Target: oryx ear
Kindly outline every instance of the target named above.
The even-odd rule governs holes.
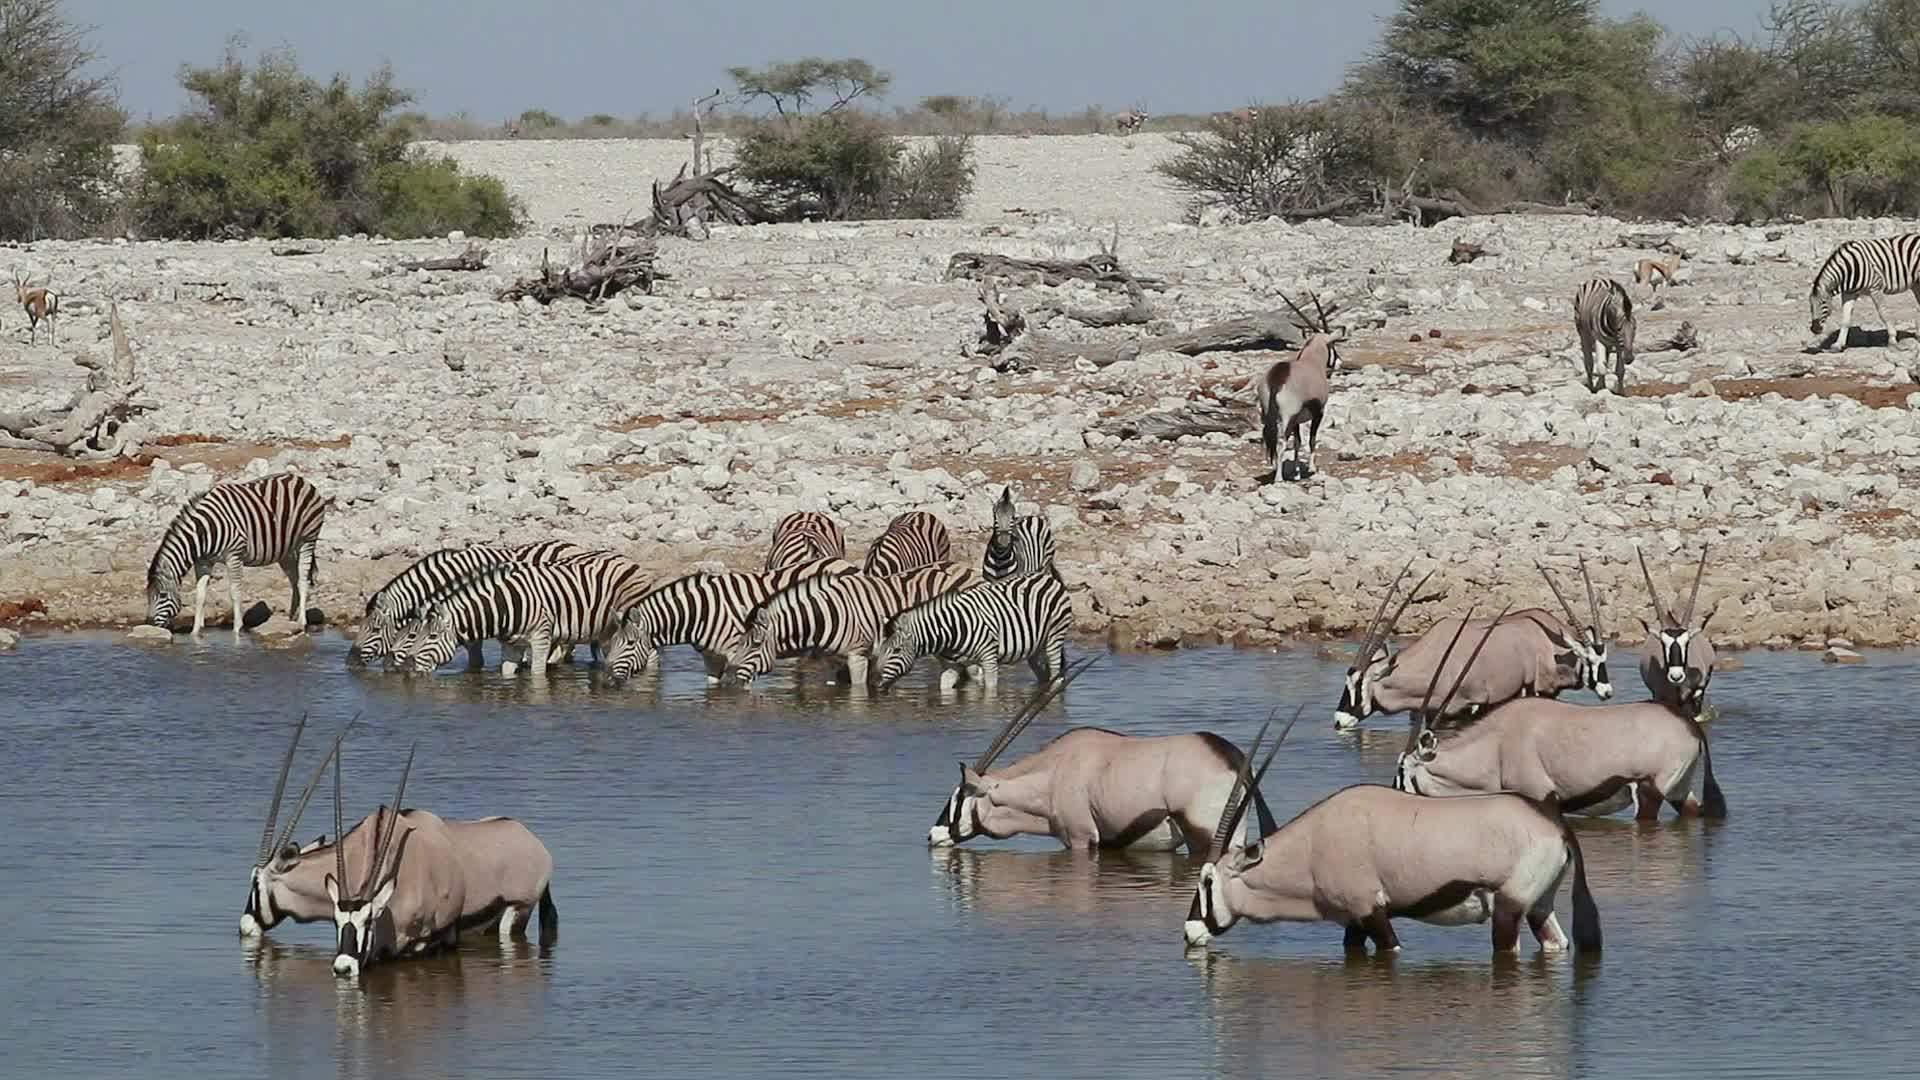
[[[327,895],[334,906],[338,907],[340,899],[339,886],[332,874],[328,872],[324,879],[324,887]]]
[[[1643,617],[1636,616],[1636,621],[1638,621],[1642,627],[1644,632],[1650,636],[1655,635],[1655,630],[1651,625],[1647,624]]]
[[[977,789],[983,785],[984,781],[983,777],[970,766],[963,762],[960,766],[963,786],[972,789]]]
[[[390,902],[395,889],[397,875],[387,877],[385,882],[374,895],[371,901],[371,908],[376,911],[384,911]]]
[[[1417,740],[1417,750],[1423,759],[1431,759],[1437,751],[1437,736],[1432,729],[1423,729],[1420,733]]]

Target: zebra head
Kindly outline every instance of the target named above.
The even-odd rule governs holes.
[[[1009,486],[1004,487],[1000,497],[993,506],[992,528],[989,543],[990,549],[1003,552],[1009,550],[1013,542],[1013,531],[1016,519],[1016,509]]]
[[[445,607],[436,607],[428,612],[419,620],[408,643],[412,652],[410,664],[396,652],[396,661],[419,673],[430,673],[452,658],[460,645],[454,624],[452,611]]]
[[[370,600],[365,614],[362,629],[348,654],[349,662],[369,663],[384,655],[389,648],[398,644],[398,620],[396,614]]]
[[[771,668],[776,660],[779,618],[786,606],[777,594],[773,600],[757,609],[749,617],[744,636],[733,653],[723,681],[728,685],[747,686],[760,674]]]
[[[180,607],[178,596],[179,575],[162,566],[156,556],[156,561],[149,573],[146,591],[148,610],[147,624],[169,629]]]
[[[625,612],[616,631],[606,645],[604,656],[608,677],[615,682],[624,681],[635,674],[653,670],[658,661],[658,653],[653,641],[653,630],[650,622],[640,608],[632,608]]]
[[[872,677],[878,688],[887,689],[907,673],[924,654],[923,635],[920,628],[925,616],[924,605],[906,611],[894,619],[873,648]]]
[[[1832,317],[1833,293],[1822,289],[1817,279],[1809,294],[1810,332],[1815,335],[1823,334],[1825,322]]]

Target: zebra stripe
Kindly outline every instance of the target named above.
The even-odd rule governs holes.
[[[534,565],[587,553],[587,549],[565,541],[544,541],[525,545],[480,544],[465,548],[444,548],[428,553],[406,568],[368,598],[362,627],[349,653],[349,658],[369,662],[386,654],[400,639],[399,630],[436,594],[451,588],[469,575],[492,566],[512,562]],[[472,666],[480,666],[479,643],[469,644]]]
[[[147,579],[148,621],[155,626],[169,627],[179,609],[178,589],[190,571],[196,583],[195,634],[203,628],[207,582],[216,563],[224,567],[233,608],[233,628],[237,634],[242,625],[238,587],[239,570],[244,566],[280,565],[293,591],[289,615],[304,622],[310,588],[317,579],[317,540],[332,499],[323,499],[311,483],[296,474],[278,473],[251,480],[218,484],[188,501],[165,530],[151,562]],[[304,562],[307,571],[303,580],[300,570]]]
[[[951,558],[951,541],[947,528],[935,515],[921,511],[907,511],[895,517],[869,550],[863,565],[863,573],[870,575],[895,575],[919,568],[947,563]]]
[[[608,674],[616,682],[655,668],[662,646],[684,644],[695,646],[706,661],[709,677],[717,681],[728,656],[739,647],[749,613],[774,594],[798,582],[815,576],[857,573],[857,568],[841,559],[825,559],[758,573],[687,574],[653,590],[626,609],[604,650]]]
[[[1887,238],[1845,241],[1838,245],[1821,265],[1809,290],[1810,331],[1819,336],[1831,314],[1836,294],[1841,301],[1838,347],[1844,350],[1854,302],[1863,294],[1870,299],[1887,330],[1890,345],[1895,343],[1893,328],[1880,304],[1879,295],[1911,290],[1920,301],[1920,233],[1909,233]]]
[[[844,559],[846,555],[844,535],[839,524],[826,514],[812,511],[798,511],[784,516],[775,527],[765,568],[769,571],[825,559]]]
[[[1596,373],[1595,348],[1597,342],[1614,361],[1616,393],[1624,395],[1624,369],[1634,360],[1634,344],[1637,324],[1631,298],[1624,286],[1609,278],[1590,279],[1577,290],[1573,302],[1575,324],[1582,348],[1586,386],[1596,392],[1604,386],[1604,371]]]
[[[904,610],[970,583],[972,570],[944,563],[893,575],[856,574],[837,577],[816,577],[780,591],[749,614],[741,649],[734,655],[727,675],[730,681],[746,685],[778,659],[799,656],[837,656],[845,658],[853,686],[865,687],[866,656],[883,634],[889,621]]]
[[[1014,503],[1008,486],[995,504],[992,530],[983,561],[983,576],[988,580],[999,580],[1043,571],[1058,578],[1058,571],[1055,565],[1056,547],[1052,529],[1048,521],[1041,515],[1016,516]]]
[[[462,644],[492,638],[507,646],[524,646],[525,657],[535,676],[543,673],[554,645],[601,641],[613,632],[617,611],[646,592],[646,575],[635,563],[611,552],[593,552],[540,565],[507,564],[480,571],[434,599],[406,645],[413,670],[428,672],[450,659]]]
[[[1065,586],[1055,576],[1031,574],[990,581],[935,598],[900,614],[875,650],[873,661],[879,685],[885,689],[905,674],[923,656],[932,655],[949,665],[979,664],[983,681],[990,690],[997,685],[999,664],[1025,658],[1043,685],[1059,678],[1064,669],[1064,643],[1072,621],[1072,604]]]

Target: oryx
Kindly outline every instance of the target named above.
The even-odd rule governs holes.
[[[1640,666],[1642,677],[1654,699],[1693,717],[1700,716],[1717,657],[1706,631],[1714,613],[1710,612],[1697,628],[1693,624],[1700,584],[1709,551],[1703,547],[1684,616],[1676,618],[1673,609],[1664,605],[1652,581],[1642,550],[1635,548],[1658,623],[1657,627],[1640,620],[1648,635]]]
[[[1515,950],[1522,916],[1545,952],[1560,952],[1568,942],[1553,913],[1554,895],[1569,866],[1573,868],[1573,944],[1583,952],[1601,949],[1599,915],[1589,892],[1579,841],[1554,804],[1510,793],[1430,800],[1380,785],[1356,785],[1338,791],[1244,848],[1224,847],[1271,763],[1272,751],[1255,772],[1247,759],[1215,845],[1222,853],[1202,867],[1183,930],[1188,947],[1202,946],[1244,917],[1256,921],[1332,921],[1345,927],[1345,948],[1361,952],[1370,937],[1381,952],[1400,948],[1390,919],[1404,917],[1444,926],[1491,921],[1495,951]]]
[[[446,826],[437,816],[423,810],[400,811],[414,754],[411,749],[389,814],[375,810],[370,860],[355,868],[359,875],[350,878],[346,844],[333,845],[334,868],[322,881],[334,909],[337,948],[332,968],[337,976],[358,976],[367,966],[389,957],[425,953],[457,944],[464,902],[465,877]],[[341,767],[337,755],[334,761],[334,812],[336,836],[342,833]]]
[[[1039,690],[1001,730],[973,765],[961,764],[961,777],[928,835],[929,847],[951,846],[982,835],[1001,840],[1016,835],[1052,835],[1069,849],[1118,848],[1171,851],[1185,845],[1190,856],[1203,858],[1225,812],[1244,754],[1230,742],[1210,732],[1141,738],[1098,728],[1076,727],[999,771],[990,766],[1062,687],[1095,659],[1090,658],[1071,665],[1062,679]],[[1271,821],[1261,800],[1262,821]]]
[[[325,855],[326,840],[324,836],[301,848],[290,844],[300,819],[329,763],[335,758],[352,721],[341,732],[310,778],[285,828],[275,834],[288,776],[307,718],[304,714],[297,724],[279,774],[250,879],[247,898],[239,926],[240,936],[255,938],[287,917],[303,923],[331,918],[333,909],[323,886],[324,862],[314,854]],[[364,850],[369,838],[365,830],[359,830],[347,840]],[[355,857],[363,861],[367,856],[362,849]]]
[[[1282,293],[1289,307],[1296,313],[1305,339],[1294,357],[1273,363],[1255,387],[1261,418],[1262,443],[1270,473],[1262,482],[1278,479],[1299,480],[1312,475],[1318,432],[1331,391],[1331,376],[1341,365],[1338,346],[1347,339],[1346,327],[1336,329],[1329,324],[1329,313],[1313,295],[1318,318],[1316,322]],[[1291,469],[1284,469],[1280,457],[1281,444],[1288,439],[1292,444]],[[1300,426],[1307,424],[1307,461],[1302,463]]]
[[[1599,628],[1599,608],[1582,558],[1582,573],[1587,585],[1591,623],[1583,628],[1546,568],[1536,564],[1568,616],[1566,621],[1540,607],[1507,612],[1499,620],[1486,655],[1473,669],[1460,694],[1444,707],[1447,716],[1489,707],[1520,696],[1554,697],[1568,689],[1588,689],[1604,700],[1612,697],[1607,644]],[[1336,730],[1350,729],[1372,714],[1397,714],[1412,708],[1441,662],[1444,640],[1466,624],[1458,617],[1438,620],[1420,638],[1394,654],[1387,645],[1399,617],[1431,573],[1407,593],[1391,619],[1380,621],[1400,579],[1391,584],[1345,679],[1334,717]],[[1475,632],[1497,625],[1481,619],[1466,629]]]

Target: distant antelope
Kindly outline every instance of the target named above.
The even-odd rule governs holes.
[[[1328,323],[1328,313],[1315,295],[1313,299],[1319,318],[1312,319],[1283,294],[1283,298],[1296,313],[1306,340],[1293,358],[1273,363],[1255,389],[1261,416],[1262,445],[1271,471],[1267,479],[1304,479],[1312,475],[1317,445],[1317,433],[1330,395],[1332,374],[1342,365],[1337,346],[1346,339],[1346,327],[1336,330]],[[1291,440],[1293,452],[1292,469],[1283,475],[1280,451],[1283,440]],[[1304,418],[1307,425],[1307,461],[1302,465],[1300,428]]]
[[[1703,547],[1685,612],[1677,617],[1673,609],[1664,605],[1652,581],[1642,550],[1636,551],[1654,610],[1658,626],[1640,620],[1648,636],[1640,666],[1643,679],[1654,699],[1693,717],[1700,715],[1718,656],[1706,632],[1713,615],[1712,611],[1697,627],[1693,625],[1700,583],[1709,552]]]
[[[49,344],[57,344],[55,329],[55,319],[59,309],[59,296],[47,287],[30,287],[16,269],[14,276],[17,299],[25,311],[30,323],[29,345],[34,342],[38,325],[43,321],[48,325]]]
[[[1390,652],[1387,646],[1400,615],[1431,573],[1410,590],[1390,620],[1379,621],[1400,579],[1391,585],[1363,641],[1355,664],[1349,668],[1335,715],[1335,730],[1351,729],[1372,715],[1391,715],[1415,709],[1422,698],[1422,690],[1447,654],[1443,641],[1460,630],[1493,633],[1486,659],[1470,671],[1449,669],[1446,674],[1464,677],[1463,692],[1451,696],[1442,717],[1486,708],[1520,696],[1556,697],[1566,689],[1588,689],[1604,700],[1612,696],[1608,665],[1608,646],[1598,628],[1598,607],[1588,580],[1588,594],[1593,623],[1580,628],[1553,578],[1546,578],[1569,615],[1566,621],[1539,607],[1510,612],[1497,620],[1441,619],[1399,653]]]
[[[1582,285],[1574,295],[1573,308],[1576,330],[1582,351],[1586,385],[1590,392],[1599,392],[1605,385],[1604,369],[1596,370],[1596,344],[1614,361],[1615,395],[1624,396],[1624,372],[1634,359],[1636,323],[1632,300],[1625,287],[1610,278],[1595,278]]]
[[[1209,732],[1140,738],[1094,727],[1076,727],[1053,739],[1037,751],[998,770],[990,768],[1040,711],[1097,658],[1087,658],[1073,664],[1059,681],[1043,685],[1001,729],[973,765],[961,764],[961,778],[928,834],[929,847],[948,847],[981,836],[1002,840],[1017,835],[1051,835],[1068,849],[1120,849],[1172,851],[1184,845],[1192,858],[1205,858],[1214,851],[1208,845],[1219,829],[1246,755],[1226,739]],[[1263,799],[1258,802],[1262,821],[1270,826],[1272,820]]]
[[[1636,284],[1653,284],[1657,287],[1661,284],[1671,285],[1675,282],[1680,262],[1678,258],[1663,260],[1651,258],[1643,258],[1636,263],[1634,278]]]
[[[1810,332],[1821,336],[1837,295],[1840,300],[1839,325],[1836,350],[1845,351],[1853,307],[1859,296],[1867,296],[1887,331],[1889,346],[1897,345],[1897,336],[1880,303],[1879,295],[1911,290],[1920,302],[1920,233],[1907,233],[1895,237],[1846,241],[1839,244],[1818,269],[1809,292]]]
[[[1588,886],[1580,844],[1555,803],[1508,793],[1431,800],[1380,785],[1357,785],[1342,789],[1242,849],[1226,846],[1272,761],[1272,751],[1255,772],[1248,754],[1214,847],[1221,853],[1202,867],[1183,930],[1188,947],[1201,947],[1245,917],[1254,921],[1330,921],[1343,925],[1346,950],[1363,951],[1370,938],[1381,953],[1400,949],[1390,919],[1404,917],[1439,925],[1463,925],[1491,921],[1495,952],[1516,950],[1523,916],[1545,953],[1563,951],[1568,944],[1553,912],[1556,889],[1570,867],[1573,871],[1573,946],[1584,952],[1602,948],[1599,916]]]
[[[1215,121],[1236,128],[1244,127],[1256,123],[1259,116],[1259,108],[1254,106],[1247,106],[1225,112],[1213,114]]]
[[[1131,136],[1150,118],[1148,113],[1139,109],[1133,109],[1116,117],[1115,123],[1118,134]]]

